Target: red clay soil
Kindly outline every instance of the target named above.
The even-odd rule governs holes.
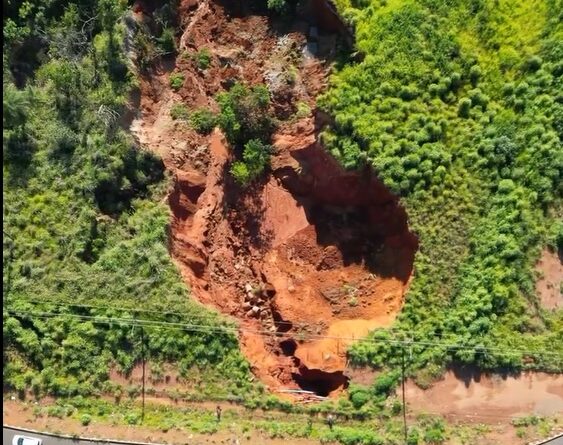
[[[524,416],[533,414],[541,416],[563,415],[563,375],[525,372],[517,376],[510,376],[490,375],[478,373],[462,373],[458,371],[448,371],[441,380],[432,385],[430,389],[423,390],[414,383],[409,381],[406,386],[406,397],[409,407],[415,411],[423,410],[459,419],[487,423],[500,423],[512,417]]]
[[[536,267],[541,275],[536,284],[536,292],[543,308],[554,310],[563,307],[563,296],[561,289],[563,278],[563,263],[561,254],[547,249],[542,252],[541,257]]]
[[[169,71],[162,66],[141,81],[141,116],[131,126],[143,146],[160,154],[174,178],[174,188],[168,197],[171,210],[170,252],[196,299],[240,320],[242,349],[258,377],[273,389],[301,387],[325,396],[347,385],[345,351],[353,340],[364,336],[372,329],[390,325],[401,307],[411,275],[417,240],[408,230],[406,214],[395,198],[370,171],[346,173],[317,142],[321,123],[315,112],[304,118],[287,119],[296,111],[296,103],[304,102],[314,111],[315,98],[325,86],[329,63],[303,54],[308,24],[300,21],[283,34],[263,16],[240,15],[240,11],[226,11],[221,4],[209,0],[182,3],[183,34],[179,38],[179,49],[174,70],[185,75],[184,86],[176,93],[169,88]],[[217,110],[213,96],[237,80],[251,84],[266,83],[272,92],[272,112],[283,122],[272,140],[275,148],[268,175],[244,191],[234,184],[228,170],[233,155],[219,130],[206,137],[197,134],[186,125],[170,119],[170,107],[181,102],[190,110],[204,105]],[[212,55],[211,66],[202,72],[187,55],[205,47]],[[292,81],[283,83],[290,66],[294,67]]]

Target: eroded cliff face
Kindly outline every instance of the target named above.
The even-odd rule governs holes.
[[[240,15],[213,1],[185,2],[181,7],[184,32],[179,40],[179,56],[167,70],[165,64],[141,81],[141,114],[131,127],[143,146],[160,154],[175,181],[168,198],[171,210],[170,251],[196,299],[240,320],[240,343],[257,376],[272,388],[303,388],[326,396],[346,386],[346,348],[374,328],[390,325],[400,309],[411,275],[417,239],[408,229],[405,211],[371,171],[345,172],[321,146],[317,138],[322,125],[315,109],[315,98],[325,86],[334,35],[320,33],[317,49],[324,58],[312,56],[306,49],[311,25],[299,21],[283,32],[265,17]],[[213,96],[236,81],[268,84],[272,93],[272,111],[281,122],[272,140],[275,148],[269,173],[245,190],[235,185],[228,171],[233,154],[217,128],[210,136],[200,136],[184,124],[170,119],[170,107],[180,101],[190,109],[204,105],[216,109]],[[205,48],[213,55],[210,68],[201,71],[183,53]],[[186,81],[177,93],[168,88],[170,67],[184,74]],[[298,101],[314,110],[307,116],[298,118],[295,114]],[[289,69],[293,73],[288,83],[285,76]]]

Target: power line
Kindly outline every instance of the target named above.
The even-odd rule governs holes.
[[[45,312],[16,311],[8,310],[8,314],[19,316],[32,316],[40,318],[52,318],[61,316],[99,323],[120,324],[131,326],[160,327],[194,332],[211,333],[219,333],[236,335],[240,332],[271,337],[287,338],[287,333],[238,327],[217,326],[189,323],[170,322],[150,320],[112,317],[102,317],[72,314]],[[441,347],[450,351],[469,350],[477,353],[492,352],[499,354],[511,354],[538,355],[560,357],[563,361],[563,355],[556,352],[542,350],[510,349],[494,348],[426,341],[409,340],[387,339],[366,338],[363,340],[375,343],[388,344],[396,346],[411,346],[416,345]],[[320,340],[325,339],[355,341],[361,340],[361,338],[312,334],[303,335],[307,340]]]
[[[406,344],[426,346],[444,347],[450,350],[472,350],[476,352],[495,352],[499,354],[539,354],[559,356],[563,358],[563,354],[556,353],[549,351],[535,351],[527,349],[501,348],[497,348],[445,343],[444,342],[421,340],[400,340],[378,339],[377,343],[387,343],[394,344],[398,346]],[[67,306],[73,306],[87,308],[107,309],[138,312],[143,313],[153,313],[161,315],[173,315],[177,316],[181,313],[175,312],[162,312],[155,310],[138,309],[134,308],[112,306],[96,305],[88,305],[69,302]],[[283,333],[267,331],[254,331],[242,328],[232,327],[234,335],[240,331],[261,335],[284,337]],[[346,337],[330,336],[315,334],[306,334],[307,338],[345,340],[355,341],[361,339],[354,337]],[[41,304],[47,301],[57,306],[66,307],[67,304],[58,302],[51,300],[43,300],[25,299],[24,301]],[[275,322],[276,325],[287,324],[303,328],[308,326],[304,324],[298,325],[287,322]],[[225,328],[209,325],[200,325],[198,326],[222,329]],[[153,323],[174,323],[172,322],[166,322],[150,321]],[[375,341],[375,339],[363,338],[368,341]],[[405,333],[406,332],[397,330],[393,332]],[[147,319],[142,321],[150,322]],[[391,328],[386,331],[393,331]],[[190,326],[195,326],[191,323]],[[437,339],[437,336],[432,337]]]
[[[140,313],[151,313],[161,315],[171,315],[175,316],[184,315],[193,315],[186,312],[175,311],[175,312],[163,310],[151,309],[144,309],[132,307],[122,306],[95,305],[78,303],[67,300],[35,299],[30,298],[18,300],[21,302],[28,302],[34,304],[52,304],[56,306],[69,307],[79,307],[86,308],[112,310],[125,311],[123,312],[130,311]],[[282,321],[276,321],[275,325],[290,325],[296,327],[306,327],[307,325],[303,323],[297,323]],[[214,316],[203,317],[198,313],[198,317],[203,318],[207,318],[208,320],[212,320]],[[178,303],[175,300],[173,303]]]

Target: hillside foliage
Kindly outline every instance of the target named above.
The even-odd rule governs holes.
[[[108,380],[112,369],[127,374],[140,362],[142,350],[149,362],[175,362],[180,375],[189,382],[193,374],[203,379],[214,397],[230,397],[251,391],[249,366],[240,353],[234,334],[204,329],[188,331],[159,322],[220,326],[226,322],[193,301],[167,251],[168,210],[162,200],[167,183],[161,161],[138,147],[121,126],[127,115],[128,94],[136,82],[131,63],[125,56],[127,3],[110,0],[91,0],[67,2],[49,1],[8,2],[4,18],[3,124],[3,215],[4,219],[3,272],[3,330],[4,388],[65,396],[86,395],[116,390]],[[118,319],[110,324],[98,317]]]
[[[563,191],[563,3],[559,0],[510,1],[494,0],[338,0],[341,15],[355,28],[360,61],[347,63],[332,76],[330,90],[320,98],[320,106],[334,117],[334,123],[323,135],[323,141],[334,156],[349,170],[369,164],[389,188],[399,195],[421,244],[415,260],[415,275],[403,309],[393,330],[375,332],[373,339],[401,338],[427,343],[412,346],[412,370],[420,369],[421,380],[440,374],[445,364],[476,364],[485,369],[513,369],[532,368],[553,371],[563,371],[563,311],[551,312],[541,309],[535,291],[534,265],[546,243],[561,251],[563,243],[561,196]],[[352,362],[386,368],[400,363],[401,350],[384,342],[364,341],[351,349]],[[440,344],[465,345],[469,348],[448,349]]]

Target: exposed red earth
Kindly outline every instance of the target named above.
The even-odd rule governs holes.
[[[411,277],[417,239],[408,229],[406,214],[396,199],[370,171],[346,173],[318,143],[322,118],[315,111],[315,98],[325,86],[329,67],[327,60],[304,54],[309,26],[304,20],[282,35],[264,17],[238,15],[238,11],[227,11],[218,2],[202,1],[182,4],[183,32],[173,70],[185,76],[184,86],[177,92],[170,90],[168,79],[172,63],[144,76],[141,82],[141,114],[131,127],[143,146],[161,155],[174,178],[174,188],[168,197],[171,210],[170,251],[197,300],[241,321],[241,347],[258,377],[272,388],[304,388],[325,396],[347,385],[345,351],[352,341],[366,335],[369,330],[390,325],[400,309]],[[282,122],[274,136],[270,174],[244,191],[234,184],[228,172],[233,153],[218,129],[209,136],[198,135],[186,125],[170,119],[170,109],[174,103],[183,103],[189,109],[205,106],[217,109],[213,96],[236,80],[250,84],[267,83],[272,89],[272,110]],[[212,54],[211,66],[202,72],[184,54],[205,48]],[[319,51],[329,58],[336,35],[321,33]],[[300,101],[314,110],[307,117],[292,118]],[[278,81],[289,68],[295,70],[291,86]]]

